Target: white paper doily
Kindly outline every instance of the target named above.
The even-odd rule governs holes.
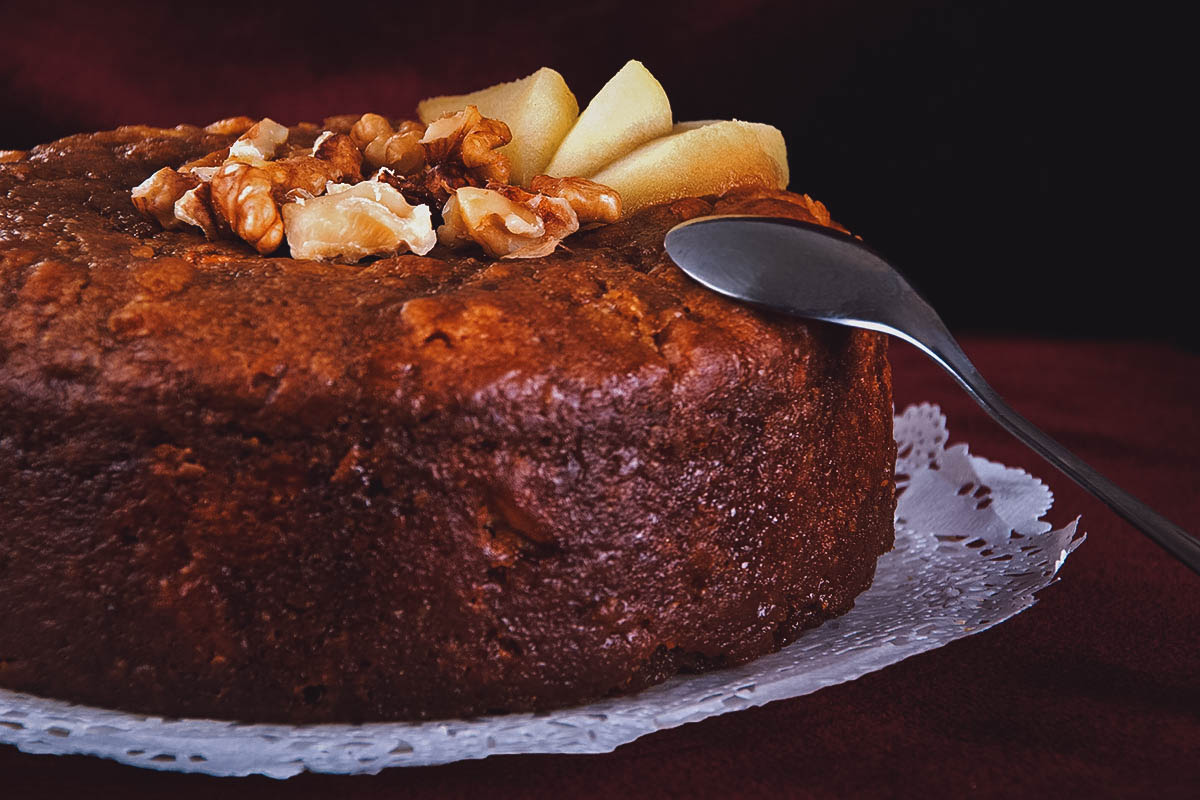
[[[97,755],[140,767],[227,776],[263,774],[282,779],[305,770],[333,773],[374,773],[391,766],[437,764],[498,754],[606,752],[649,733],[783,698],[797,697],[854,678],[1002,622],[1034,604],[1034,593],[1052,582],[1069,553],[1082,541],[1076,521],[1057,531],[1040,519],[1052,505],[1052,494],[1042,482],[1022,471],[971,456],[964,444],[948,447],[945,420],[936,406],[911,406],[895,419],[898,485],[903,488],[896,511],[896,549],[881,558],[873,586],[858,598],[853,611],[806,633],[783,650],[738,667],[696,675],[679,676],[640,693],[555,712],[435,722],[304,726],[245,724],[206,720],[173,720],[91,708],[0,689],[0,740],[32,753]]]

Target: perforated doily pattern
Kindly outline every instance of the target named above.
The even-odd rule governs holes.
[[[945,420],[936,406],[911,406],[895,419],[898,483],[903,488],[896,512],[896,549],[881,558],[875,582],[849,613],[807,633],[785,649],[741,666],[699,675],[680,676],[641,693],[547,714],[521,714],[445,722],[306,726],[252,725],[206,720],[170,720],[92,708],[0,690],[0,740],[32,753],[91,754],[142,767],[230,776],[260,773],[282,779],[305,770],[335,773],[373,773],[390,766],[435,764],[505,753],[602,753],[649,733],[774,700],[800,696],[859,676],[1002,622],[1034,604],[1034,593],[1052,582],[1069,553],[1082,541],[1076,521],[1057,531],[1041,519],[1053,502],[1048,487],[1025,472],[969,455],[965,444],[948,447]]]

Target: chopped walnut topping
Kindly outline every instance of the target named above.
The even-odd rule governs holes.
[[[230,146],[228,158],[252,164],[257,164],[274,158],[279,146],[286,142],[289,134],[288,128],[268,118],[264,118],[250,127]]]
[[[418,121],[410,120],[402,120],[396,127],[396,133],[405,134],[416,133],[423,137],[428,127]]]
[[[442,212],[444,223],[438,230],[439,240],[450,247],[473,241],[479,244],[491,256],[501,258],[533,258],[548,255],[554,251],[563,238],[578,230],[579,222],[575,212],[565,199],[527,192],[517,187],[492,183],[488,188],[468,187],[459,188],[447,202]]]
[[[363,152],[366,165],[372,169],[387,168],[400,175],[409,175],[425,165],[425,150],[420,141],[426,129],[419,123],[407,121],[401,123],[399,129],[394,129],[387,119],[377,114],[365,114],[354,124],[349,133],[350,137]]]
[[[389,183],[412,200],[429,203],[434,208],[441,208],[459,187],[484,186],[490,181],[507,183],[511,167],[508,158],[495,150],[511,140],[511,134],[504,122],[484,118],[473,105],[463,111],[447,115],[424,128],[419,123],[402,122],[391,136],[380,141],[380,135],[387,137],[386,120],[376,115],[364,115],[357,124],[358,130],[351,135],[363,142],[369,136],[376,137],[365,145],[368,164],[386,159],[392,162],[391,174],[380,174],[380,179]],[[415,142],[423,149],[423,166],[417,162],[420,156],[410,148],[414,133],[423,133]],[[391,156],[386,155],[385,144],[394,149]]]
[[[506,253],[514,249],[507,246],[514,236],[539,237],[544,234],[544,226],[532,211],[494,191],[475,187],[462,187],[451,196],[442,210],[444,224],[437,231],[440,242],[452,248],[478,241],[486,250]]]
[[[442,207],[457,189],[466,186],[486,186],[490,180],[506,185],[510,171],[509,158],[495,151],[512,139],[508,126],[498,120],[486,120],[473,105],[460,112],[444,116],[427,127],[418,142],[425,151],[425,166],[407,174],[397,169],[388,174],[380,174],[379,178],[401,191],[405,197],[427,203],[436,208]],[[398,134],[403,137],[422,128],[414,122],[402,122]],[[367,120],[361,128],[361,138],[377,129],[378,120]]]
[[[457,188],[468,186],[477,186],[480,182],[471,178],[462,167],[435,165],[429,165],[410,176],[399,175],[390,170],[380,169],[373,177],[391,185],[412,201],[429,204],[432,208],[440,208],[454,193]]]
[[[284,206],[282,211],[288,243],[293,257],[322,260],[335,258],[353,263],[369,256],[391,255],[409,250],[419,255],[425,255],[437,242],[429,208],[425,205],[411,206],[395,188],[376,179],[353,184],[330,184],[325,195],[309,199],[302,198]]]
[[[328,170],[330,174],[327,180],[356,182],[362,180],[362,155],[348,135],[327,133],[321,135],[314,144],[311,158],[324,163],[316,166]],[[279,164],[297,163],[309,164],[302,156],[291,159],[285,159]],[[314,195],[319,190],[313,189]]]
[[[349,133],[352,127],[361,116],[354,114],[344,114],[327,117],[322,121],[321,128],[327,130],[337,133]]]
[[[211,184],[204,182],[183,194],[174,204],[174,216],[181,222],[200,228],[208,240],[215,240],[230,231],[222,218],[214,213],[211,197]]]
[[[245,163],[231,160],[214,175],[211,184],[211,197],[214,208],[236,234],[264,255],[278,248],[283,239],[284,227],[277,202],[272,195],[273,184],[271,174],[268,170]]]
[[[195,177],[205,184],[210,183],[213,177],[220,168],[221,164],[216,166],[200,166],[192,168],[186,173]]]
[[[511,131],[505,123],[499,120],[484,118],[476,106],[470,105],[462,111],[446,115],[430,124],[419,142],[425,146],[427,159],[430,163],[439,164],[459,162],[481,181],[508,182],[511,172],[511,164],[508,157],[495,151],[511,141]]]
[[[182,174],[189,174],[206,183],[210,181],[217,171],[228,158],[229,149],[225,148],[208,154],[202,157],[186,163],[177,170]]]
[[[325,130],[313,140],[315,126],[298,126],[295,141],[289,141],[289,129],[267,118],[254,122],[242,116],[212,123],[206,130],[215,134],[239,134],[232,145],[172,169],[162,168],[131,192],[136,208],[169,229],[193,225],[211,240],[236,234],[264,255],[276,251],[286,239],[295,258],[355,260],[410,251],[424,256],[439,240],[451,245],[475,242],[495,258],[529,258],[551,254],[562,240],[585,224],[617,221],[621,212],[620,196],[608,187],[580,178],[535,177],[532,192],[509,185],[510,163],[498,150],[512,139],[506,123],[484,117],[474,105],[445,116],[427,126],[411,121],[394,122],[378,114],[329,118]],[[445,223],[434,233],[431,217],[439,207]],[[363,182],[363,164],[374,174]]]
[[[163,167],[133,189],[131,195],[133,204],[141,213],[154,219],[165,229],[170,230],[181,226],[176,218],[174,208],[177,201],[189,190],[200,184],[200,179],[190,174],[183,174],[169,167]]]
[[[255,124],[255,120],[249,117],[243,116],[237,116],[216,121],[204,127],[205,133],[228,135],[234,134],[239,135],[243,134]]]
[[[413,131],[406,133],[399,132],[377,138],[367,145],[364,154],[366,163],[373,168],[386,167],[399,174],[405,175],[414,172],[425,164],[425,152],[420,143],[421,133]]]
[[[621,218],[621,202],[619,194],[611,188],[587,179],[575,177],[555,178],[543,175],[533,177],[530,186],[534,192],[567,200],[578,216],[580,224],[599,223],[613,223]]]
[[[391,124],[385,117],[374,113],[367,113],[357,119],[347,133],[357,146],[362,149],[379,137],[391,135],[393,131]]]
[[[229,148],[219,149],[206,155],[188,162],[183,165],[179,168],[179,172],[184,173],[192,172],[201,169],[220,167],[229,157]]]

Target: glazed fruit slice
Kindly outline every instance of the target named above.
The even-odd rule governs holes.
[[[600,90],[581,114],[562,142],[546,170],[546,174],[559,177],[589,177],[611,162],[627,154],[642,144],[671,132],[672,114],[667,94],[661,85],[640,61],[630,60]]]
[[[731,190],[753,188],[784,189],[789,181],[785,144],[781,133],[774,126],[738,121],[682,123],[670,134],[651,141],[604,167],[590,178],[619,192],[625,213],[631,213],[647,206],[686,197],[720,194]]]
[[[578,103],[561,75],[555,70],[543,67],[531,75],[515,81],[495,85],[469,94],[428,98],[418,103],[417,112],[421,121],[427,125],[445,114],[461,111],[468,105],[476,105],[484,117],[501,120],[509,126],[513,141],[499,150],[510,158],[512,165],[511,183],[524,186],[536,175],[542,173],[562,140],[579,116]]]

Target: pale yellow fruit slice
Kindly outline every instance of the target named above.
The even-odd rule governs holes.
[[[769,125],[736,121],[720,121],[705,124],[685,123],[675,132],[645,144],[597,172],[591,179],[614,189],[620,194],[624,213],[628,214],[645,207],[686,197],[719,194],[735,189],[757,188],[784,189],[788,182],[786,151],[781,132]]]
[[[776,163],[782,175],[780,188],[786,188],[790,180],[790,172],[788,164],[785,140],[780,130],[766,123],[745,122],[741,123],[750,126],[758,136],[763,149]],[[677,123],[673,126],[672,133],[678,133],[722,122],[721,120],[705,120]]]
[[[750,126],[758,136],[758,143],[779,169],[779,188],[786,188],[792,180],[791,169],[787,167],[787,145],[784,141],[784,133],[773,125],[768,125],[764,122],[744,122]]]
[[[461,111],[468,105],[475,105],[485,117],[502,120],[510,127],[513,141],[499,150],[510,158],[512,166],[512,184],[527,185],[534,175],[542,173],[562,140],[579,116],[578,103],[562,76],[555,70],[544,67],[531,75],[515,81],[500,84],[468,94],[428,98],[418,103],[417,112],[422,123],[428,124],[445,114]]]
[[[640,61],[630,60],[607,82],[590,102],[563,140],[545,172],[554,177],[589,177],[605,165],[630,152],[642,144],[672,132],[672,114],[668,97],[662,86]]]

